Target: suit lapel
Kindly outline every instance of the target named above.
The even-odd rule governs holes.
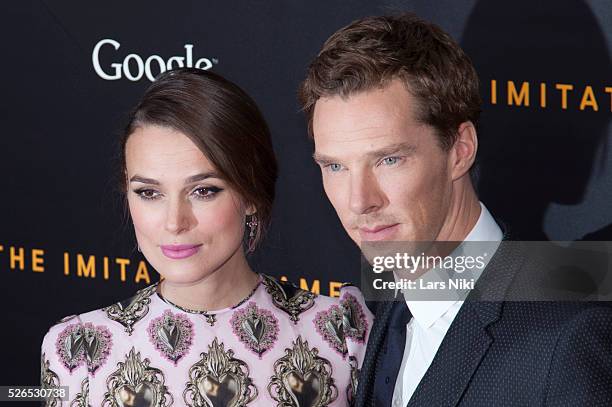
[[[374,382],[378,368],[378,359],[383,350],[385,340],[391,312],[394,303],[390,301],[380,302],[377,306],[374,322],[369,336],[365,355],[359,378],[355,406],[360,407],[369,406],[373,405]]]
[[[408,403],[408,407],[423,406],[456,406],[460,401],[472,377],[495,339],[490,335],[488,327],[500,318],[503,305],[502,299],[524,259],[517,241],[506,245],[503,241],[486,269],[452,323],[431,364]]]
[[[407,407],[418,406],[454,406],[458,403],[470,380],[481,361],[486,354],[493,340],[478,317],[478,311],[473,307],[480,305],[475,303],[465,303],[459,312],[440,346],[432,363],[418,386],[409,402]],[[492,302],[489,306],[496,306]]]

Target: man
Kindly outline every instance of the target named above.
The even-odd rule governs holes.
[[[299,93],[315,145],[314,158],[321,168],[324,188],[347,233],[363,251],[364,242],[377,241],[450,241],[499,241],[508,237],[477,197],[470,175],[478,147],[476,124],[481,106],[476,71],[460,47],[443,30],[410,14],[390,17],[372,17],[359,20],[331,35],[311,65]],[[391,406],[612,405],[612,312],[607,306],[588,303],[481,301],[413,301],[407,300],[377,303],[376,314],[360,376],[356,400],[358,406]],[[493,299],[501,298],[513,285],[519,270],[526,269],[520,252],[500,245],[476,283]]]

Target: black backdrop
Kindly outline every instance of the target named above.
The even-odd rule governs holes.
[[[0,24],[3,57],[0,65],[2,130],[0,138],[0,275],[3,311],[0,385],[38,384],[40,342],[48,327],[61,317],[97,308],[127,297],[158,277],[136,252],[133,234],[126,222],[114,183],[116,141],[127,112],[150,82],[145,72],[147,65],[153,75],[159,72],[161,63],[186,63],[191,53],[192,64],[213,69],[246,89],[258,102],[271,127],[280,170],[272,229],[262,249],[252,259],[255,269],[317,288],[326,296],[335,293],[338,282],[358,279],[359,253],[345,235],[323,193],[318,170],[310,157],[312,149],[295,96],[307,65],[331,32],[359,17],[409,10],[442,26],[463,45],[481,74],[484,110],[480,132],[478,193],[490,210],[523,238],[537,240],[612,239],[612,159],[608,153],[612,104],[610,53],[612,46],[612,5],[608,0],[476,1],[263,1],[84,2],[24,1],[3,2]],[[95,47],[99,45],[99,69],[94,68]]]

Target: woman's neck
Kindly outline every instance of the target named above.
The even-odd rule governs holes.
[[[174,304],[187,309],[201,311],[212,311],[219,310],[233,306],[249,295],[259,282],[259,276],[252,271],[246,260],[243,250],[239,249],[232,257],[219,268],[197,281],[189,284],[171,282],[163,279],[158,288],[158,292],[166,299]]]

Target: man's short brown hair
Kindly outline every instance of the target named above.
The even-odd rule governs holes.
[[[312,137],[312,121],[315,104],[319,98],[339,95],[345,98],[359,92],[385,86],[389,81],[398,78],[404,82],[408,91],[418,100],[417,119],[435,128],[440,138],[440,145],[447,150],[455,143],[459,124],[468,121],[476,124],[481,108],[478,77],[470,60],[457,43],[436,25],[422,20],[412,14],[401,15],[369,17],[355,21],[332,35],[325,43],[321,51],[311,64],[299,91],[300,102],[307,115],[309,132]]]

